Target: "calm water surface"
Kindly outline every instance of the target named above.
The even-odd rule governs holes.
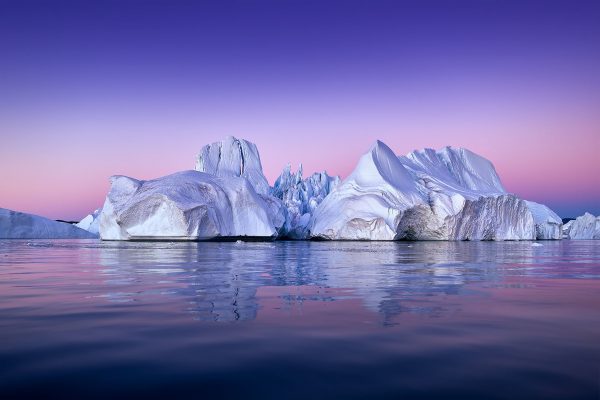
[[[90,241],[12,241],[0,241],[0,398],[47,397],[74,398],[156,397],[227,398],[450,398],[597,399],[600,395],[600,241],[541,242],[541,247],[528,242],[452,242],[380,243],[352,242],[192,243],[126,243]]]

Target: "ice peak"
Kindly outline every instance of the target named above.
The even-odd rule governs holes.
[[[269,189],[268,183],[263,173],[259,153],[255,144],[243,139],[239,139],[233,136],[227,136],[223,140],[204,146],[197,156],[195,170],[207,173],[221,177],[243,177],[249,180],[257,192],[264,194],[268,193]]]
[[[354,181],[361,185],[369,186],[374,184],[377,185],[382,181],[395,187],[407,193],[414,191],[414,185],[411,176],[394,153],[386,144],[378,139],[371,147],[367,153],[363,154],[354,170],[347,179]]]

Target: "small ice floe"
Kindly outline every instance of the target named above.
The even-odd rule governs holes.
[[[53,247],[53,244],[48,242],[27,242],[26,245],[30,247]]]
[[[539,247],[543,246],[542,244],[535,242],[530,246],[535,247]]]

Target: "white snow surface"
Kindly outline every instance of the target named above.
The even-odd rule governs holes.
[[[577,240],[594,239],[600,239],[600,216],[596,217],[590,213],[586,213],[583,215],[578,217],[574,220],[568,222],[565,226],[565,237],[571,239]]]
[[[311,237],[338,240],[392,240],[401,239],[424,240],[510,240],[559,239],[562,225],[558,216],[545,206],[530,202],[526,202],[506,192],[491,162],[467,149],[447,147],[437,150],[428,149],[415,151],[405,156],[398,157],[383,142],[377,141],[361,159],[352,174],[336,187],[316,209],[309,224]]]
[[[90,238],[97,238],[98,236],[77,227],[69,223],[55,221],[39,216],[31,214],[19,212],[3,208],[0,208],[0,239],[67,239]]]
[[[316,208],[331,191],[339,184],[340,180],[339,176],[333,177],[324,172],[315,173],[306,179],[302,179],[303,169],[301,163],[295,175],[291,173],[291,167],[289,163],[283,170],[281,174],[275,182],[272,192],[273,195],[282,201],[287,210],[286,217],[286,222],[284,227],[283,234],[287,237],[295,239],[305,239],[309,237],[308,224],[313,213]]]
[[[221,177],[197,171],[184,171],[153,180],[143,181],[123,176],[115,176],[111,178],[111,188],[106,198],[100,218],[100,237],[105,240],[202,240],[221,237],[235,237],[239,236],[273,238],[277,236],[285,221],[285,212],[281,202],[271,196],[258,194],[248,179],[233,176]]]
[[[268,182],[263,173],[259,153],[256,145],[243,139],[238,139],[232,136],[229,136],[221,141],[210,144],[203,147],[197,156],[195,170],[220,177],[243,177],[248,179],[253,186],[257,193],[265,195],[269,193],[270,189]]]
[[[82,219],[82,220],[75,224],[76,227],[83,229],[96,235],[97,237],[99,234],[99,217],[102,209],[96,209],[96,210]]]
[[[445,147],[439,150],[427,149],[413,151],[405,156],[398,157],[402,164],[411,172],[413,177],[422,181],[420,186],[425,188],[425,192],[438,189],[460,193],[470,197],[476,194],[498,194],[506,192],[492,163],[488,160],[464,148]]]

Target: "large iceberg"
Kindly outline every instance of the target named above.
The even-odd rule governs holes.
[[[564,227],[564,232],[565,238],[578,240],[593,239],[600,239],[600,216],[597,217],[587,212],[583,215],[578,217],[574,220],[569,221]]]
[[[287,212],[286,221],[283,232],[283,236],[294,239],[307,239],[309,234],[308,224],[313,213],[316,208],[331,191],[339,184],[340,180],[339,176],[334,177],[330,176],[325,172],[317,172],[305,179],[302,178],[303,170],[301,163],[295,175],[291,173],[291,166],[288,164],[277,179],[272,190],[272,194],[283,202]]]
[[[276,238],[285,221],[285,215],[282,205],[277,199],[257,193],[248,179],[241,177],[221,177],[197,171],[184,171],[153,180],[144,181],[122,176],[115,176],[110,179],[112,184],[100,216],[100,236],[104,240],[203,240],[221,237],[247,237]]]
[[[398,157],[383,142],[377,141],[367,153],[363,155],[354,171],[327,196],[314,212],[309,225],[311,236],[316,238],[338,240],[514,240],[559,239],[562,225],[560,218],[545,206],[522,200],[506,192],[491,162],[467,149],[447,147],[437,151],[430,149],[415,151],[405,156]]]
[[[506,192],[491,162],[465,149],[448,147],[438,150],[425,149],[398,157],[379,140],[362,156],[353,172],[343,182],[322,172],[303,178],[302,166],[293,174],[288,164],[271,189],[263,173],[258,150],[253,143],[227,136],[224,140],[203,147],[197,157],[195,171],[187,171],[148,181],[142,181],[122,176],[112,177],[112,186],[101,212],[87,217],[78,224],[91,231],[98,222],[101,238],[112,240],[199,240],[230,237],[244,237],[347,240],[510,240],[557,239],[561,238],[562,222],[559,217],[546,206],[526,201]]]
[[[36,215],[9,210],[10,209],[0,208],[0,239],[68,239],[91,238],[98,238],[94,234],[68,223],[55,221]]]

